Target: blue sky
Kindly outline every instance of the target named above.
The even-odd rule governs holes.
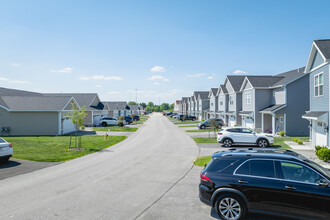
[[[135,100],[135,89],[138,89],[138,102],[173,102],[183,96],[191,96],[194,90],[208,90],[223,83],[226,75],[244,71],[248,74],[276,74],[300,67],[305,66],[313,40],[330,38],[330,1],[279,0],[273,1],[198,0],[180,1],[176,0],[94,1],[60,1],[0,0],[0,86],[42,92],[97,92],[103,100]]]

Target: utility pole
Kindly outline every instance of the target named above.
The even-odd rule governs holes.
[[[137,88],[136,90],[135,99],[137,105]]]

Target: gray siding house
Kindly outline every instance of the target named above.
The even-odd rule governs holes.
[[[209,97],[209,111],[205,119],[212,118],[216,118],[216,114],[218,110],[218,97],[217,93],[218,89],[216,88],[211,88],[209,92],[208,99]]]
[[[75,128],[66,114],[72,110],[72,104],[76,105],[78,108],[80,107],[76,100],[71,96],[44,96],[44,94],[5,88],[0,88],[0,128],[1,135],[8,135],[12,136],[25,135],[29,136],[32,135],[61,135],[75,131]]]
[[[226,117],[225,121],[228,125],[229,126],[241,125],[241,117],[239,114],[242,108],[242,93],[240,89],[245,78],[245,76],[238,75],[228,75],[225,80],[224,85],[228,93],[228,109],[225,113]]]
[[[305,73],[309,75],[309,81],[310,85],[309,92],[309,97],[310,103],[309,110],[302,117],[308,120],[310,129],[310,137],[312,141],[312,146],[326,146],[329,148],[330,139],[329,130],[329,111],[330,107],[329,96],[329,75],[330,47],[330,38],[325,40],[315,40],[312,45],[312,46],[307,63]]]
[[[218,96],[218,109],[216,113],[216,118],[220,118],[221,119],[227,124],[228,124],[227,116],[226,118],[226,113],[228,110],[228,104],[229,106],[228,97],[228,92],[225,86],[224,85],[220,85],[219,87],[216,95]]]
[[[208,96],[209,92],[207,91],[194,91],[193,95],[195,102],[194,106],[195,106],[194,112],[194,116],[196,116],[198,120],[204,119],[205,117],[204,113],[206,115],[209,110],[209,101]]]
[[[239,113],[242,118],[242,126],[244,126],[275,134],[276,132],[285,131],[290,136],[307,136],[309,133],[306,122],[300,118],[309,107],[308,93],[309,83],[308,76],[304,72],[304,68],[300,68],[273,76],[246,76],[241,88],[242,94],[242,111]]]
[[[189,97],[182,97],[182,114],[187,115],[188,113],[188,103]]]

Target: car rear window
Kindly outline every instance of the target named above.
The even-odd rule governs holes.
[[[6,141],[4,139],[0,138],[0,143],[6,143]]]
[[[227,159],[215,159],[210,163],[206,169],[208,170],[206,171],[210,171],[223,173],[232,173],[232,170],[231,172],[229,171],[233,169],[234,165],[239,161],[237,159],[227,158],[229,159],[225,158]]]

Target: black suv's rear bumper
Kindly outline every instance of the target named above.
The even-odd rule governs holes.
[[[199,186],[199,197],[200,201],[206,204],[206,205],[213,206],[211,199],[212,193],[207,187],[201,184]]]

